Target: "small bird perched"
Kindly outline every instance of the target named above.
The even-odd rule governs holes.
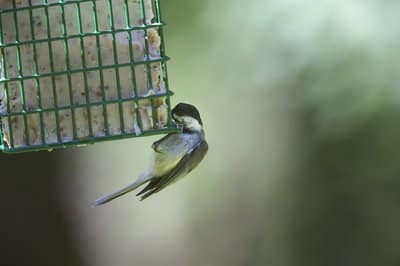
[[[131,184],[124,188],[109,195],[96,200],[93,204],[95,206],[102,205],[131,191],[146,183],[148,184],[136,195],[141,197],[141,201],[153,194],[158,192],[167,186],[175,182],[180,178],[186,175],[197,166],[207,153],[208,149],[208,145],[206,141],[202,122],[199,111],[191,104],[180,103],[172,109],[172,116],[177,125],[182,126],[182,131],[178,133],[171,133],[152,144],[153,152],[153,159],[149,168],[145,171]]]

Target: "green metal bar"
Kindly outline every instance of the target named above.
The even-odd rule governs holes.
[[[82,16],[80,8],[81,8],[81,3],[77,3],[77,13],[79,29],[80,37],[80,43],[82,51],[81,55],[82,65],[83,69],[88,69],[88,68],[86,64],[85,54],[85,50],[83,38],[84,34],[83,33],[83,29],[81,17]],[[83,71],[84,77],[84,81],[86,101],[87,106],[88,118],[89,136],[93,136],[93,130],[91,120],[92,118],[91,114],[91,110],[89,104],[90,103],[89,98],[88,84],[87,71]]]
[[[148,96],[136,97],[132,97],[121,99],[107,100],[104,102],[98,102],[79,104],[75,104],[71,106],[63,106],[56,108],[49,108],[28,110],[24,112],[14,112],[1,114],[0,116],[3,117],[18,115],[29,114],[33,114],[41,112],[54,112],[57,110],[62,110],[75,109],[93,106],[97,106],[105,104],[111,104],[129,102],[133,102],[152,99],[157,98],[167,97],[173,95],[173,91],[169,91],[168,93],[152,95]]]
[[[62,141],[61,137],[60,128],[59,116],[58,101],[55,77],[56,76],[52,75],[51,78],[53,89],[53,93],[54,105],[57,110],[55,111],[56,125],[57,137],[57,141],[60,142]],[[52,73],[55,72],[54,67],[53,52],[52,43],[49,39],[48,44],[49,50],[50,68]],[[48,7],[45,7],[46,22],[47,26],[47,31],[48,37],[50,40],[51,36],[51,27],[49,18]],[[43,3],[48,4],[48,0],[44,0],[45,2]]]
[[[14,148],[14,137],[13,132],[12,121],[11,116],[8,116],[8,126],[10,138],[9,142],[10,140],[9,146],[13,148]],[[8,84],[5,84],[5,88],[7,103],[7,112],[10,112],[9,89]],[[7,74],[4,75],[7,76]]]
[[[139,0],[139,5],[142,24],[138,26],[131,26],[129,4],[137,3],[130,0],[124,0],[124,10],[126,22],[126,27],[119,29],[115,29],[115,21],[114,12],[115,4],[111,0],[107,0],[107,8],[110,13],[109,25],[111,29],[99,31],[98,17],[102,14],[100,9],[98,13],[96,0],[78,0],[68,1],[62,0],[52,3],[47,0],[40,4],[32,6],[32,0],[28,0],[30,6],[22,7],[17,7],[14,0],[12,8],[0,10],[0,22],[3,14],[10,13],[14,16],[14,22],[16,29],[16,40],[5,44],[1,22],[0,25],[0,50],[4,56],[1,61],[3,74],[0,83],[5,89],[4,93],[7,100],[7,113],[0,114],[0,142],[0,149],[8,153],[14,153],[57,148],[109,140],[120,139],[138,136],[146,136],[179,131],[172,122],[171,114],[170,97],[174,93],[169,90],[166,62],[169,58],[165,54],[164,40],[162,28],[165,24],[161,20],[160,0],[152,0],[152,7],[155,14],[155,18],[150,25],[146,23],[146,8],[143,0]],[[29,10],[29,18],[33,21],[33,10],[43,8],[45,12],[47,28],[47,38],[35,38],[34,24],[30,24],[32,39],[21,41],[19,39],[17,11]],[[166,92],[147,96],[139,96],[135,67],[143,64],[146,70],[148,91],[154,90],[152,69],[154,64],[160,64],[163,78],[166,88]],[[70,109],[72,115],[73,137],[71,141],[62,142],[60,129],[59,112]],[[56,114],[57,143],[46,143],[43,112],[52,112]],[[90,103],[88,71],[99,71],[100,77],[100,85],[102,93],[102,101]],[[125,129],[124,103],[135,102],[136,122],[142,132],[127,133]],[[97,137],[93,136],[92,113],[91,107],[103,105],[104,127],[107,132],[105,136]],[[99,64],[93,67],[88,67],[85,56],[84,37],[94,36],[96,40],[98,60]],[[114,65],[103,65],[101,53],[100,36],[109,33],[112,37],[112,42]],[[74,104],[72,74],[78,73],[83,75],[86,98],[85,104]],[[69,105],[60,107],[57,98],[56,79],[57,75],[67,75],[68,81]],[[48,43],[51,73],[39,74],[37,45],[41,43]],[[109,130],[107,104],[118,104],[121,134],[111,136]],[[42,143],[31,145],[29,138],[28,115],[39,114]],[[54,107],[48,108],[43,108],[42,97],[42,89],[40,85],[40,78],[51,77],[53,88]],[[23,116],[27,146],[15,147],[12,120],[18,116]],[[76,114],[77,108],[83,108],[87,110],[88,118],[89,136],[79,140],[77,135]],[[21,45],[32,45],[34,59],[34,74],[24,76],[22,62]],[[118,99],[108,100],[105,91],[105,73],[106,69],[115,69]],[[25,80],[34,80],[37,87],[38,108],[27,110],[25,94]],[[165,98],[168,108],[168,126],[157,130],[157,111],[154,103],[157,98]],[[74,38],[80,39],[82,68],[76,69],[71,69],[70,52],[70,44],[68,40]],[[117,33],[127,34],[129,42],[129,51],[130,63],[119,63],[117,40]],[[53,41],[62,41],[65,50],[66,70],[60,71],[55,71]],[[122,67],[130,67],[133,85],[132,96],[122,99],[122,90],[120,76]],[[61,10],[62,28],[63,36],[51,37],[50,6]],[[79,34],[68,35],[68,29],[65,10],[65,5],[74,5],[76,9]],[[7,74],[5,50],[9,47],[16,50],[18,72],[18,76],[9,78]],[[142,60],[135,60],[135,51],[133,45],[132,32],[137,30],[144,32],[145,55]],[[140,104],[144,99],[151,102],[153,129],[143,131],[143,123],[140,110]],[[11,82],[20,83],[22,111],[15,112],[11,110],[11,102],[9,98]],[[151,27],[159,32],[161,40],[160,53],[160,58],[151,58],[148,31]],[[93,8],[94,32],[84,32],[83,23],[83,15],[82,8],[84,3]],[[8,145],[5,143],[1,123],[8,119],[10,137]]]
[[[69,45],[67,39],[68,38],[67,33],[67,25],[65,17],[65,6],[61,4],[62,20],[62,28],[64,37],[64,45],[66,56],[66,62],[67,72],[71,70],[69,54]],[[73,97],[72,82],[70,73],[67,73],[68,85],[70,102],[70,106],[74,106]],[[77,139],[77,129],[75,115],[75,111],[71,108],[70,107],[73,129],[73,139]]]
[[[92,144],[100,142],[118,140],[130,138],[135,137],[143,137],[162,134],[165,134],[173,132],[179,132],[178,128],[165,128],[167,129],[148,130],[139,135],[135,133],[127,133],[123,135],[118,135],[99,137],[93,137],[88,139],[82,140],[78,140],[61,143],[55,143],[43,145],[34,145],[27,147],[19,147],[11,149],[7,148],[3,150],[6,153],[13,154],[17,153],[37,151],[48,150],[52,150],[58,148],[67,148],[71,146],[83,146],[88,144]]]
[[[174,122],[172,121],[171,110],[170,91],[171,93],[169,86],[168,78],[167,73],[167,67],[165,63],[163,63],[163,70],[165,75],[163,75],[165,78],[164,83],[165,81],[166,90],[166,94],[168,95],[166,98],[166,102],[168,109],[168,127],[175,126]]]
[[[2,46],[4,41],[3,39],[3,35],[2,31],[3,33],[2,14],[0,11],[0,49],[4,47]],[[0,57],[1,61],[3,61],[2,57],[1,59]],[[4,68],[2,68],[2,71],[4,71]],[[2,63],[3,65],[3,62]]]
[[[149,61],[146,65],[147,73],[147,86],[149,91],[153,91],[152,72]],[[148,39],[148,34],[147,29],[144,29],[144,34],[146,54],[145,56],[147,61],[150,60],[150,55]],[[144,0],[140,0],[141,15],[141,19],[143,23],[147,25],[146,22],[146,17],[144,4]],[[157,118],[154,105],[154,101],[152,99],[151,102],[152,112],[153,128],[156,126],[157,122]]]
[[[9,43],[0,43],[0,47],[2,46],[7,47],[20,46],[18,45],[37,43],[52,41],[56,41],[67,40],[74,38],[78,38],[82,36],[84,37],[108,34],[124,32],[128,33],[134,31],[147,29],[152,28],[157,28],[165,26],[167,24],[161,23],[163,24],[159,24],[155,24],[138,26],[125,28],[125,29],[105,30],[100,31],[96,32],[91,32],[79,34],[73,34],[66,36],[50,37],[48,40],[48,38],[32,40],[27,40]]]
[[[141,115],[139,108],[139,100],[136,98],[138,97],[137,84],[135,69],[134,50],[133,46],[132,45],[132,37],[130,32],[128,33],[129,51],[130,57],[130,61],[129,65],[131,66],[132,79],[133,83],[133,88],[135,100],[135,111],[136,121],[138,125],[141,132],[142,134],[143,132],[143,125]],[[128,0],[125,0],[124,6],[125,10],[126,23],[127,27],[131,27],[130,16],[129,9]]]
[[[106,65],[94,67],[84,67],[80,69],[73,69],[69,71],[59,71],[51,73],[45,73],[38,75],[31,75],[19,76],[19,77],[3,79],[0,83],[3,83],[9,81],[16,81],[21,80],[32,79],[36,77],[50,77],[60,75],[64,75],[69,73],[73,74],[74,73],[82,73],[99,70],[105,69],[109,69],[119,67],[124,67],[132,65],[130,64],[136,65],[140,65],[144,64],[148,62],[160,62],[165,61],[170,59],[166,56],[165,58],[155,59],[150,60],[146,61],[139,61],[131,63],[122,63],[114,65]]]
[[[109,11],[110,13],[110,24],[112,33],[113,41],[113,46],[114,64],[118,64],[118,52],[116,44],[116,37],[114,21],[114,16],[113,9],[112,0],[108,0],[107,2]],[[125,132],[125,127],[123,109],[122,104],[123,103],[119,102],[119,111],[120,123],[121,133],[124,134]],[[120,99],[122,98],[121,94],[121,90],[120,77],[119,68],[115,69],[116,78],[118,98]]]
[[[8,116],[8,125],[9,133],[10,137],[8,145],[9,147],[14,148],[14,138],[13,133],[11,116]],[[5,49],[4,47],[0,47],[3,58],[2,62],[3,64],[2,71],[4,71],[4,78],[7,79],[8,73],[7,75],[6,62],[5,64],[6,58]],[[7,112],[10,113],[11,113],[10,109],[10,105],[9,90],[8,83],[6,83],[5,86],[5,97],[7,100]],[[2,23],[0,23],[0,35],[1,40],[4,40],[4,36],[3,32]],[[0,15],[0,22],[2,21],[1,18],[2,19]],[[4,116],[2,115],[1,115],[2,117]]]
[[[163,61],[162,63],[161,61],[163,73],[162,72],[167,94],[169,94],[170,89],[168,77],[167,65],[165,61]],[[161,58],[165,57],[167,55],[166,54],[163,29],[161,26],[159,29],[159,33],[161,40],[160,50],[160,54]],[[175,126],[175,125],[172,120],[171,111],[171,103],[170,98],[168,95],[166,98],[166,102],[168,109],[168,127],[170,127]],[[157,17],[157,23],[161,24],[165,24],[162,21],[160,0],[155,0],[156,11]]]
[[[58,6],[62,5],[75,4],[85,2],[91,2],[95,0],[72,0],[66,1],[61,0],[58,2],[51,2],[53,3],[45,2],[40,4],[27,6],[22,6],[17,8],[17,9],[23,11],[21,10],[36,9],[46,7]],[[6,8],[8,9],[4,9],[0,10],[0,13],[5,13],[12,12],[16,9],[14,8]],[[16,0],[12,0],[14,1]]]
[[[103,118],[106,136],[109,136],[110,134],[108,119],[108,116],[107,107],[105,103],[106,99],[106,95],[104,85],[104,75],[102,67],[103,66],[102,62],[101,49],[99,37],[99,35],[95,35],[96,39],[97,53],[100,70],[99,69],[100,79],[100,85],[102,93],[103,109]],[[93,9],[95,32],[98,32],[98,25],[97,8],[96,1],[93,1]]]
[[[38,75],[39,71],[39,68],[37,60],[37,47],[35,41],[35,36],[34,25],[32,22],[30,26],[31,34],[31,36],[33,41],[32,46],[33,44],[34,65],[34,72],[36,77],[34,78],[37,88],[37,93],[38,105],[40,109],[42,109],[41,88],[39,79]],[[40,126],[41,136],[41,140],[43,144],[46,144],[45,133],[43,117],[43,113],[41,111],[39,114]],[[30,22],[31,21],[33,21],[33,14],[32,9],[29,9]],[[29,0],[29,5],[32,5],[32,0]]]
[[[157,111],[155,107],[154,99],[150,99],[151,104],[152,114],[153,128],[157,128],[158,123],[157,116]]]
[[[3,132],[3,125],[4,123],[2,118],[0,114],[0,149],[3,150],[5,146]],[[4,75],[5,65],[3,57],[3,51],[4,49],[0,46],[0,60],[1,68],[0,77],[3,77]],[[2,25],[2,15],[0,12],[0,45],[3,43],[2,30],[3,32]],[[4,102],[5,92],[5,91],[2,92],[4,93],[2,96]],[[7,111],[8,113],[8,110]]]
[[[160,2],[159,0],[155,0],[155,8],[157,21],[156,24],[163,24],[161,20],[161,7]]]
[[[24,83],[25,82],[21,81],[19,82],[20,86],[20,93],[21,101],[23,112],[24,127],[24,131],[26,143],[26,145],[30,145],[28,126],[27,118],[26,114],[25,89]],[[22,66],[21,53],[20,46],[17,46],[17,50],[16,48],[17,54],[17,60],[18,72],[21,77],[22,75]],[[17,43],[19,40],[19,32],[18,21],[17,16],[15,11],[13,14],[13,18],[15,27],[16,39]],[[16,4],[15,0],[12,1],[13,6],[14,10],[16,8]]]

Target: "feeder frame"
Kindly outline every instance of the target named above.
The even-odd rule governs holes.
[[[22,110],[17,112],[10,111],[10,100],[7,101],[7,111],[0,114],[0,122],[4,119],[8,120],[10,140],[7,144],[4,139],[4,133],[0,125],[0,150],[6,153],[17,153],[44,150],[89,144],[104,141],[159,134],[164,134],[178,131],[171,118],[171,107],[170,98],[173,94],[169,87],[166,62],[170,59],[165,54],[165,49],[163,31],[165,24],[161,19],[160,0],[152,0],[154,16],[151,24],[147,24],[144,0],[139,0],[142,24],[138,26],[131,26],[128,0],[124,0],[124,5],[126,24],[126,29],[115,28],[113,7],[112,0],[107,0],[110,28],[109,30],[99,30],[97,5],[96,0],[65,1],[51,2],[44,0],[42,4],[32,4],[32,0],[29,0],[29,6],[17,6],[16,0],[12,0],[12,8],[0,9],[0,54],[5,55],[5,49],[9,47],[15,47],[17,56],[18,77],[8,77],[4,57],[1,61],[1,74],[0,85],[4,85],[5,94],[8,99],[9,90],[8,86],[9,82],[19,82]],[[145,65],[147,69],[148,88],[150,91],[153,87],[150,67],[152,63],[160,63],[166,90],[162,93],[142,96],[138,95],[134,67],[138,65]],[[47,43],[49,48],[50,64],[51,73],[39,73],[38,61],[34,60],[34,75],[23,75],[23,68],[21,58],[21,45],[32,45],[35,60],[37,56],[37,47],[38,43]],[[122,106],[124,102],[135,102],[135,110],[136,120],[140,129],[140,133],[125,132],[124,117]],[[99,37],[104,34],[111,34],[113,42],[114,65],[102,65],[101,49]],[[44,8],[45,12],[48,33],[47,38],[35,38],[35,32],[33,22],[33,9]],[[88,79],[87,75],[88,71],[99,71],[102,99],[98,102],[91,102],[89,98]],[[128,33],[129,39],[129,49],[130,63],[119,63],[116,46],[116,35],[120,32]],[[131,66],[134,96],[122,98],[121,91],[119,68]],[[70,110],[72,118],[73,138],[69,141],[63,141],[60,134],[59,112],[63,110]],[[70,103],[66,106],[58,106],[55,78],[60,75],[67,75]],[[103,106],[105,136],[93,136],[91,113],[91,106]],[[98,66],[87,66],[84,54],[84,39],[88,36],[94,36],[96,40],[97,54],[99,62]],[[135,61],[131,35],[132,31],[144,31],[146,53],[143,61]],[[79,37],[81,49],[82,69],[71,69],[69,58],[69,47],[68,40]],[[46,111],[55,113],[57,133],[57,143],[47,143],[45,137],[45,127],[43,115]],[[41,138],[41,145],[30,145],[28,127],[28,118],[29,114],[39,114]],[[118,95],[117,99],[108,100],[105,93],[103,70],[115,69],[117,91]],[[73,102],[73,87],[71,75],[75,73],[82,73],[84,81],[84,88],[87,102],[79,104]],[[13,138],[12,117],[23,116],[25,135],[27,146],[15,147]],[[19,40],[17,13],[21,11],[28,11],[31,24],[30,27],[32,40]],[[54,65],[52,47],[53,41],[63,41],[65,52],[66,70],[60,71],[54,71]],[[78,138],[75,112],[76,108],[87,108],[89,136],[84,138]],[[40,81],[44,77],[51,78],[53,90],[54,107],[43,108]],[[113,135],[109,131],[107,107],[110,104],[118,104],[121,134]],[[49,17],[49,8],[55,6],[61,8],[62,26],[62,36],[51,36],[51,25]],[[148,29],[157,28],[161,39],[160,50],[160,57],[155,59],[149,57]],[[137,108],[142,100],[151,100],[153,128],[148,130],[143,130],[141,114]],[[32,109],[26,108],[25,89],[24,80],[34,80],[37,87],[37,94],[38,108]],[[68,35],[65,11],[66,5],[75,5],[77,9],[77,23],[79,27],[79,34]],[[84,32],[81,19],[84,14],[81,13],[81,4],[87,2],[92,3],[93,10],[94,32]],[[12,13],[14,21],[16,42],[4,42],[4,30],[1,23],[2,16],[7,13]],[[164,98],[167,106],[168,117],[166,126],[162,128],[154,128],[157,124],[156,111],[154,105],[154,99]]]

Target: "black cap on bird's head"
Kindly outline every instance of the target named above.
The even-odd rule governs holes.
[[[173,119],[180,123],[179,118],[186,117],[190,117],[196,119],[201,126],[203,125],[202,121],[200,117],[200,114],[196,107],[192,105],[184,103],[179,103],[173,108],[172,113]]]

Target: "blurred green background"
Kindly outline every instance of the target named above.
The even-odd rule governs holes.
[[[2,189],[9,192],[3,202],[10,228],[16,224],[12,219],[18,220],[31,236],[18,229],[13,230],[3,229],[6,239],[14,243],[20,254],[31,252],[37,255],[27,262],[14,265],[36,265],[35,261],[46,261],[46,250],[62,265],[116,266],[137,265],[243,266],[248,265],[295,266],[400,265],[400,153],[398,148],[400,144],[400,28],[398,24],[399,1],[365,0],[308,1],[304,0],[198,1],[162,0],[163,19],[169,24],[165,29],[167,54],[173,59],[168,63],[171,89],[176,93],[172,99],[174,104],[183,101],[196,105],[201,112],[210,149],[202,164],[185,179],[142,202],[137,201],[133,193],[102,207],[91,208],[90,204],[95,198],[113,191],[129,183],[146,167],[151,150],[150,146],[159,136],[98,144],[90,147],[58,151],[45,156],[58,158],[57,171],[33,166],[32,177],[23,177],[39,189],[38,182],[47,182],[46,192],[54,205],[49,212],[43,209],[48,200],[38,201],[36,195],[31,195],[25,205],[21,191],[22,177],[15,175],[11,184]],[[19,165],[36,159],[16,156],[2,160]],[[41,215],[45,221],[56,221],[48,225],[30,222]],[[40,245],[47,235],[51,235],[46,245]],[[40,171],[45,171],[49,181],[43,178]],[[46,160],[35,165],[46,165],[50,161]],[[44,219],[51,212],[53,220]]]

